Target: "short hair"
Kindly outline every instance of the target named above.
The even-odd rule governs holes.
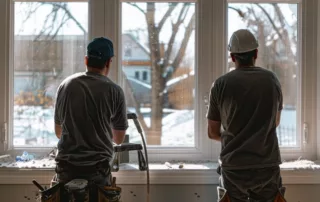
[[[238,61],[239,65],[251,65],[252,63],[252,59],[255,55],[256,53],[256,49],[248,52],[242,53],[232,53],[232,54],[235,58]]]
[[[88,59],[88,61],[87,66],[90,67],[99,69],[103,69],[104,68],[106,63],[108,60],[103,59],[99,59],[95,58],[89,56]]]

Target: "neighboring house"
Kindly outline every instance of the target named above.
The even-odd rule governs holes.
[[[128,86],[124,88],[126,97],[131,97],[133,92],[135,96],[135,100],[141,105],[138,107],[150,107],[151,99],[151,72],[150,67],[151,63],[150,59],[150,55],[147,49],[142,46],[131,34],[122,34],[122,68],[127,78],[128,83],[124,83]],[[128,99],[128,105],[133,107],[135,104],[133,99]]]
[[[35,40],[36,36],[15,36],[14,51],[15,51],[14,58],[14,93],[15,95],[22,92],[29,92],[37,90],[44,91],[47,96],[54,97],[56,88],[59,84],[66,76],[76,72],[85,71],[84,59],[86,42],[83,36],[58,36],[53,40],[48,40],[40,38],[39,40]]]
[[[130,94],[133,91],[137,102],[140,103],[140,107],[150,107],[151,103],[151,72],[150,65],[151,67],[150,54],[148,48],[142,45],[130,34],[122,34],[122,44],[123,69],[127,77],[129,84],[123,84],[126,85],[131,85],[128,87],[129,91],[128,93],[127,91],[128,103],[132,107],[136,106],[137,103],[134,103],[134,100]],[[165,91],[165,102],[164,107],[167,107],[177,109],[193,109],[194,91],[194,76],[191,67],[179,67],[173,75],[171,80],[167,83],[167,87]]]
[[[123,34],[122,37],[122,60],[123,70],[125,71],[126,75],[129,79],[135,79],[140,81],[144,83],[150,84],[151,82],[151,76],[150,78],[151,73],[150,66],[151,64],[150,59],[150,55],[149,51],[145,48],[130,34]]]
[[[22,92],[32,92],[36,94],[40,91],[44,91],[44,94],[50,97],[54,97],[56,88],[65,77],[74,73],[83,71],[85,70],[84,59],[87,41],[84,36],[57,36],[54,40],[41,38],[35,41],[36,36],[15,36],[14,78],[14,94],[17,95]],[[126,78],[123,84],[129,107],[150,107],[151,103],[151,64],[149,50],[138,42],[131,34],[122,34],[122,69],[126,76]],[[189,109],[193,108],[194,88],[194,83],[193,75],[190,75],[191,71],[191,67],[179,67],[170,80],[165,91],[165,107],[170,107],[180,109]],[[135,98],[131,97],[133,92]]]

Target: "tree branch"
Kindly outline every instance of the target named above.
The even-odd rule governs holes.
[[[57,9],[54,5],[52,8],[52,11],[47,15],[43,25],[42,29],[39,34],[38,34],[34,40],[36,40],[40,39],[42,35],[45,35],[45,32],[48,31],[47,36],[53,31],[54,25],[55,20],[56,22],[57,14],[58,10]],[[49,19],[50,21],[51,15],[52,17],[51,24],[47,27],[46,27],[48,23]]]
[[[185,20],[187,11],[189,7],[189,5],[185,4],[181,10],[178,18],[176,23],[172,24],[172,32],[171,36],[169,40],[167,49],[165,52],[164,56],[164,60],[163,67],[166,68],[169,64],[171,54],[173,49],[173,45],[180,26],[184,21]]]
[[[283,28],[288,24],[285,19],[282,12],[281,11],[278,5],[276,4],[272,4],[272,6],[273,6],[278,17],[280,23]]]
[[[125,2],[128,4],[136,8],[145,15],[146,13],[144,10],[135,3]]]
[[[62,19],[60,24],[53,35],[51,36],[51,40],[52,40],[56,37],[58,33],[65,23],[67,23],[70,18],[68,18],[64,20],[64,17],[67,15],[65,14]]]
[[[275,24],[268,12],[258,3],[256,3],[254,4],[258,6],[256,7],[259,7],[266,16],[274,29],[277,33],[278,34],[280,39],[283,39],[282,35],[279,30],[277,26]]]
[[[59,8],[60,8],[65,11],[65,12],[69,17],[72,21],[73,20],[76,24],[83,32],[85,34],[87,33],[86,29],[83,27],[79,21],[75,19],[75,18],[69,10],[66,4],[64,5],[62,5],[59,3],[58,3],[47,2],[43,4],[50,4],[58,7]]]
[[[174,61],[172,65],[173,69],[173,73],[167,75],[169,76],[166,77],[166,81],[170,78],[175,71],[176,71],[184,57],[187,46],[191,35],[194,29],[195,25],[195,15],[194,12],[189,22],[187,27],[186,28],[185,34],[183,39],[176,57],[175,57]]]
[[[26,3],[30,5],[29,6],[30,9],[28,10],[26,18],[22,21],[22,25],[24,25],[24,23],[25,23],[30,19],[31,15],[35,13],[38,9],[39,8],[43,5],[43,3],[39,3],[38,6],[33,9],[32,8],[32,4],[34,3]],[[22,27],[20,30],[21,32]]]
[[[175,8],[177,7],[178,3],[172,3],[169,7],[168,9],[160,21],[158,25],[158,28],[161,32],[163,25],[164,25],[166,21],[172,13]]]
[[[244,18],[245,16],[244,11],[243,13],[240,9],[233,7],[229,6],[228,8],[234,10],[238,13],[240,17]]]

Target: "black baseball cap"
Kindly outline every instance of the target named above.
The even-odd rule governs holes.
[[[103,37],[98,37],[100,38],[95,38],[88,44],[87,49],[87,55],[89,58],[93,58],[101,60],[107,60],[114,56],[113,44],[112,41],[107,38]]]

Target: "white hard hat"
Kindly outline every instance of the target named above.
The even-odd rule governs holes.
[[[240,29],[232,34],[232,35],[229,42],[228,49],[231,53],[243,53],[251,51],[257,49],[259,45],[254,35],[248,30],[244,29]]]

